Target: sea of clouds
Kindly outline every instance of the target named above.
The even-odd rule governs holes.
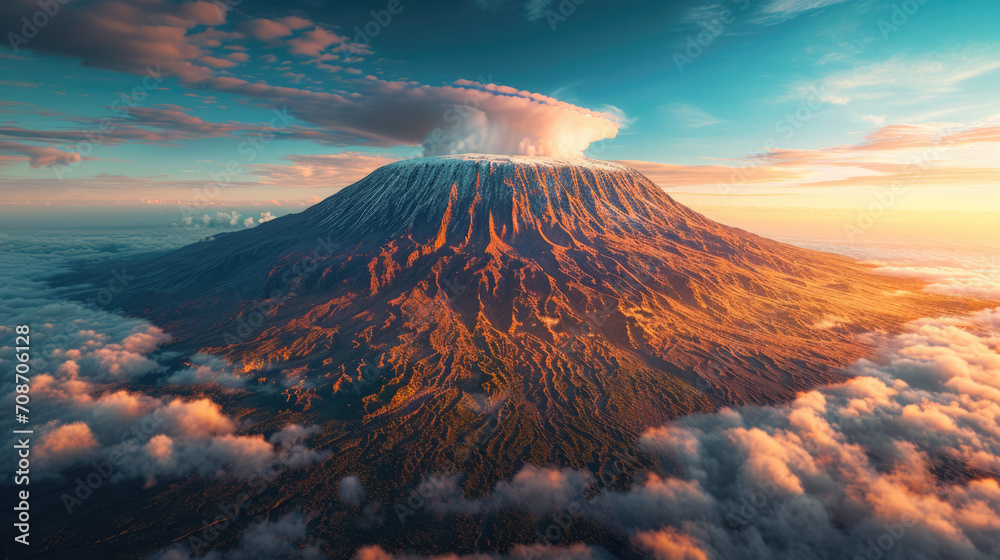
[[[4,248],[0,273],[0,370],[14,372],[14,326],[30,326],[30,426],[35,432],[32,444],[32,482],[61,477],[67,469],[99,463],[114,464],[111,480],[140,479],[153,486],[159,479],[196,474],[203,476],[259,476],[278,465],[303,465],[325,459],[328,454],[310,450],[304,443],[318,428],[291,424],[268,437],[242,434],[250,420],[229,417],[218,403],[207,397],[188,397],[190,385],[218,385],[228,391],[244,391],[244,380],[234,374],[231,365],[217,357],[200,354],[188,357],[180,367],[167,367],[179,357],[160,350],[172,337],[146,321],[125,317],[115,305],[115,295],[127,289],[130,277],[127,268],[108,267],[107,285],[86,303],[65,299],[63,290],[51,288],[44,279],[80,264],[92,264],[193,243],[205,235],[172,227],[133,230],[113,230],[102,232],[54,232],[0,233],[0,244]],[[2,376],[0,392],[12,411],[15,397],[14,374]],[[136,388],[134,382],[151,374],[160,374],[155,396]],[[5,434],[22,427],[6,414],[1,422]],[[3,456],[15,465],[12,440],[5,442]]]
[[[440,557],[452,559],[522,558],[597,559],[614,557],[601,548],[567,542],[562,535],[579,518],[595,521],[619,531],[638,554],[659,560],[755,559],[983,559],[1000,557],[1000,483],[989,473],[1000,473],[1000,309],[963,316],[926,318],[910,324],[907,333],[893,336],[871,334],[879,353],[850,367],[854,377],[845,383],[810,391],[785,406],[742,407],[686,417],[648,430],[639,443],[677,477],[644,476],[626,491],[594,493],[591,473],[527,466],[511,480],[500,483],[486,497],[472,501],[461,494],[460,475],[428,474],[424,489],[428,504],[414,515],[442,516],[519,507],[553,520],[536,542],[525,543],[507,553]],[[230,417],[211,398],[172,396],[169,390],[153,396],[131,388],[129,381],[166,371],[162,346],[171,336],[146,322],[115,314],[114,300],[86,303],[71,302],[42,279],[75,265],[196,242],[198,232],[174,229],[117,232],[0,234],[5,251],[0,276],[0,368],[10,372],[14,324],[30,324],[37,358],[32,384],[32,423],[36,429],[38,477],[53,477],[116,452],[123,458],[112,479],[141,479],[151,485],[177,476],[253,477],[277,464],[311,465],[327,457],[306,445],[317,427],[290,425],[268,437],[242,434],[246,422]],[[882,273],[922,277],[936,293],[1000,299],[1000,250],[968,246],[834,245],[795,240],[800,245],[843,253],[875,263]],[[320,557],[319,545],[309,537],[309,516],[297,513],[248,528],[234,549],[208,553],[210,559]],[[188,366],[161,377],[160,386],[216,385],[225,392],[249,390],[225,360],[198,354],[187,359]],[[352,476],[341,482],[342,501],[366,508],[365,481]],[[369,546],[357,551],[357,560],[428,558]],[[179,545],[156,553],[156,560],[176,560],[200,557]],[[122,441],[122,426],[141,426],[139,439]],[[13,403],[14,385],[7,375],[0,386],[6,401]]]
[[[1000,431],[1000,310],[994,309],[959,317],[926,318],[912,323],[905,335],[872,337],[879,349],[877,357],[853,364],[849,382],[811,391],[785,406],[736,408],[687,417],[647,431],[639,443],[679,477],[647,476],[625,492],[587,493],[591,473],[529,466],[481,500],[465,500],[455,477],[428,478],[429,515],[492,511],[509,506],[551,515],[552,523],[539,538],[504,555],[482,554],[438,558],[479,560],[505,558],[613,559],[607,550],[562,542],[562,534],[575,519],[584,518],[618,529],[638,554],[658,560],[761,559],[983,559],[1000,557],[1000,475]],[[881,273],[921,278],[929,281],[928,291],[1000,300],[1000,252],[990,247],[869,244],[836,245],[796,240],[796,244],[845,254],[873,263]],[[357,551],[358,560],[416,559],[426,557],[388,552],[373,545]]]

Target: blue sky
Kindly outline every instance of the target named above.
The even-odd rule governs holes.
[[[851,207],[893,175],[920,150],[950,135],[964,139],[927,164],[935,177],[920,175],[922,191],[906,204],[926,209],[945,199],[950,210],[982,210],[982,204],[958,205],[954,192],[974,198],[994,193],[1000,51],[995,30],[1000,4],[988,1],[790,0],[622,3],[598,0],[457,0],[445,2],[410,0],[341,3],[244,1],[224,10],[207,2],[84,0],[70,2],[52,17],[40,16],[36,2],[15,0],[0,7],[6,41],[0,49],[0,112],[0,204],[169,204],[187,200],[234,160],[240,173],[229,175],[212,204],[308,201],[331,193],[392,159],[458,151],[515,152],[567,156],[585,149],[590,157],[650,163],[641,169],[669,190],[711,196],[726,193],[761,197],[763,204],[794,191],[802,205]],[[291,111],[274,140],[246,147],[247,140],[267,130],[276,106]],[[732,184],[731,169],[749,166],[762,170],[753,179]],[[87,142],[104,118],[113,127],[98,142]],[[150,82],[145,69],[158,64],[167,75]],[[33,35],[20,17],[46,20]],[[131,91],[135,107],[124,116],[121,103]],[[358,37],[357,28],[378,32],[373,38]],[[868,150],[874,138],[881,143],[877,155]],[[443,134],[426,148],[434,128]]]

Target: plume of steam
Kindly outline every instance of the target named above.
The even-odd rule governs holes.
[[[458,80],[452,98],[462,101],[446,108],[439,124],[428,133],[422,144],[423,155],[428,156],[473,153],[559,157],[580,157],[591,143],[615,137],[626,121],[620,110],[610,107],[602,112],[583,108],[542,95],[509,87],[464,80]]]

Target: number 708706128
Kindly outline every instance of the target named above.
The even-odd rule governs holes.
[[[18,325],[15,329],[16,336],[15,343],[15,357],[17,362],[15,366],[15,420],[21,424],[27,424],[29,411],[27,407],[30,399],[28,394],[30,389],[29,383],[30,364],[30,327],[26,325]]]

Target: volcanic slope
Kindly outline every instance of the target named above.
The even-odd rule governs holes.
[[[221,235],[128,268],[137,279],[117,300],[124,309],[162,326],[177,339],[173,348],[218,354],[240,365],[244,376],[279,385],[291,406],[327,423],[323,445],[338,449],[335,460],[342,465],[366,465],[374,478],[407,482],[448,462],[466,473],[466,491],[481,493],[528,462],[605,471],[613,460],[633,468],[644,463],[633,443],[643,430],[675,417],[727,405],[776,403],[812,387],[843,379],[839,369],[872,352],[862,332],[896,332],[908,320],[983,307],[979,302],[924,293],[919,282],[875,275],[868,266],[843,257],[797,248],[716,223],[678,203],[634,169],[604,161],[473,155],[413,159],[388,165],[303,212],[276,219],[249,230]]]

